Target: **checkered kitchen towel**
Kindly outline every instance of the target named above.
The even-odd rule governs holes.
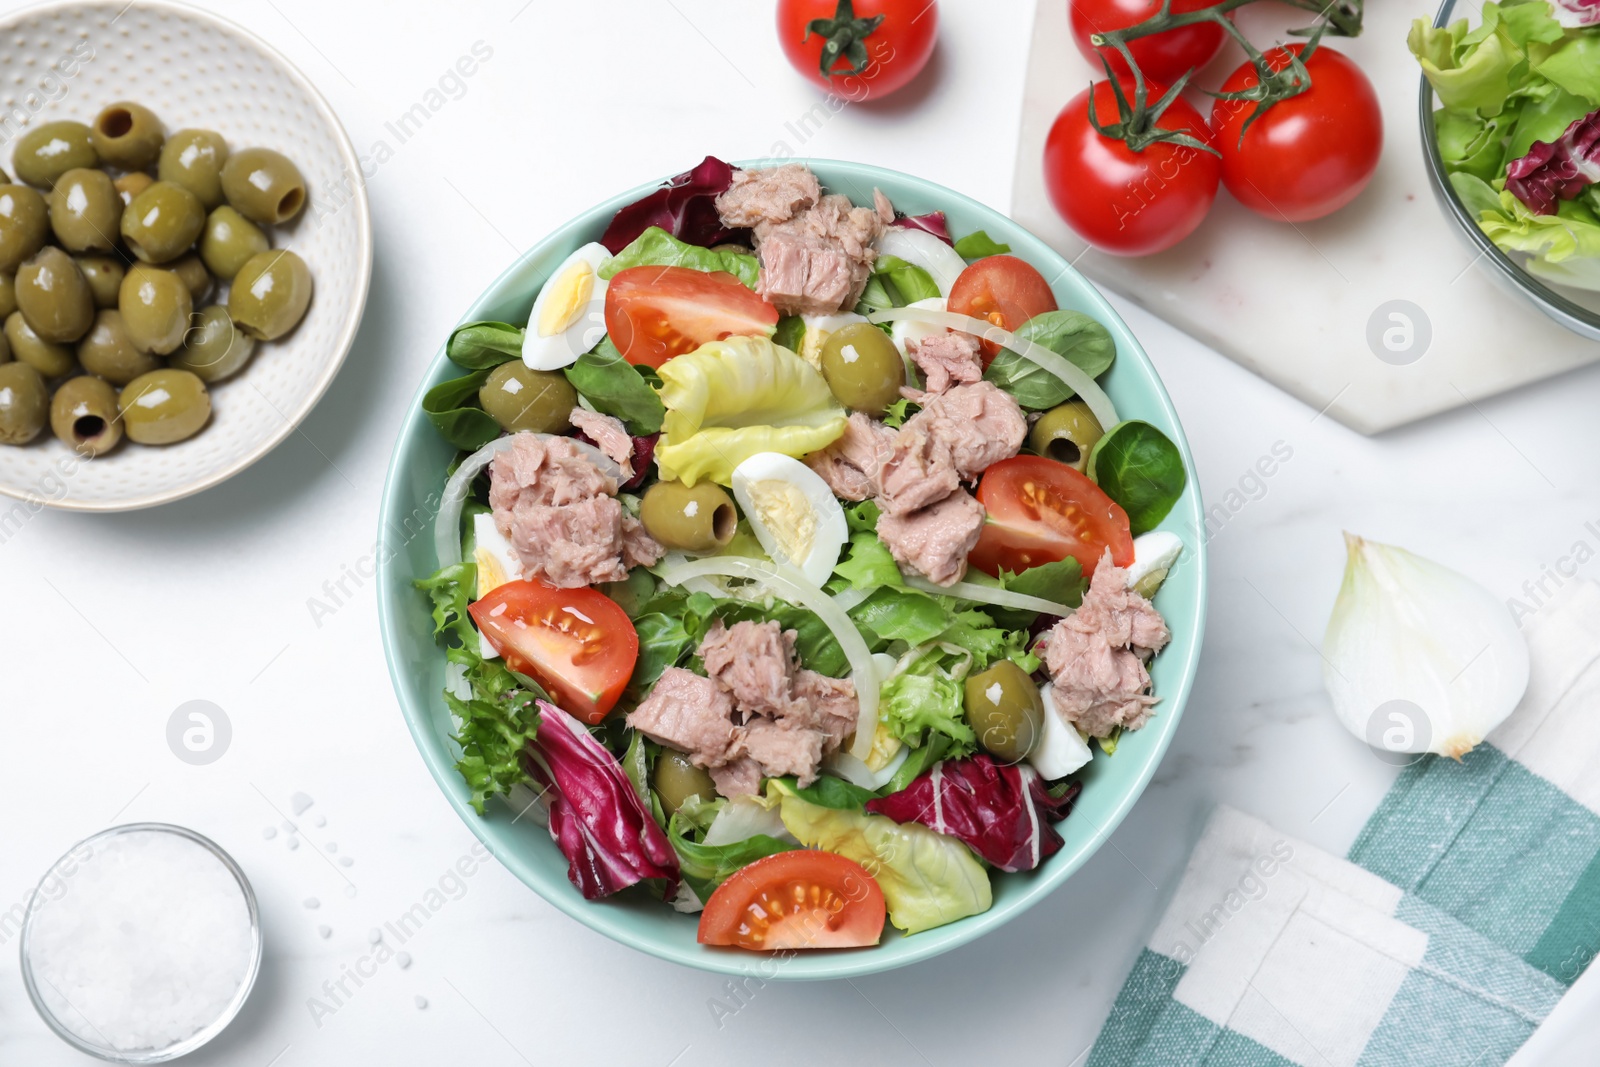
[[[1405,769],[1343,860],[1234,810],[1219,807],[1201,836],[1173,900],[1130,974],[1089,1057],[1088,1067],[1383,1067],[1417,1064],[1489,1067],[1509,1060],[1600,949],[1600,584],[1572,582],[1530,626],[1531,683],[1519,709],[1462,763],[1430,757]]]

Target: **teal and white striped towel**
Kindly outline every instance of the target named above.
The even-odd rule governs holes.
[[[1430,757],[1405,769],[1362,831],[1347,860],[1330,855],[1231,808],[1218,808],[1202,834],[1172,901],[1124,985],[1088,1060],[1088,1067],[1381,1067],[1418,1064],[1492,1067],[1511,1058],[1600,948],[1600,585],[1574,581],[1539,612],[1528,632],[1532,682],[1516,712],[1462,763]]]

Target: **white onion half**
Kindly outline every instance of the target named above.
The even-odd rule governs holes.
[[[876,311],[868,315],[868,321],[875,323],[909,320],[937,324],[997,343],[1036,363],[1063,381],[1086,403],[1103,427],[1109,428],[1119,421],[1113,404],[1094,379],[1064,357],[1042,346],[986,321],[948,311],[940,312],[929,309],[896,308]]]
[[[926,231],[891,225],[875,243],[879,253],[896,257],[927,272],[938,287],[941,295],[947,297],[956,280],[967,267],[965,260],[948,244]]]
[[[870,754],[877,722],[880,679],[870,649],[848,616],[826,592],[808,584],[790,568],[742,557],[710,557],[659,568],[658,576],[669,585],[681,585],[692,579],[713,576],[735,577],[756,581],[789,602],[813,612],[834,635],[852,668],[852,678],[858,701],[858,723],[850,753],[863,761]]]
[[[1072,615],[1075,609],[1063,603],[999,588],[969,582],[957,582],[947,586],[938,585],[918,576],[906,576],[905,581],[908,587],[934,595],[948,595],[975,602],[1007,608],[1039,612],[1056,616]]]

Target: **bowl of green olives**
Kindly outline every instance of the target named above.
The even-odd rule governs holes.
[[[45,506],[107,512],[152,506],[196,493],[243,470],[292,433],[330,385],[354,340],[366,299],[372,263],[371,223],[357,157],[333,110],[308,80],[271,47],[238,26],[198,9],[162,0],[130,3],[108,1],[45,4],[0,19],[0,68],[25,72],[0,89],[0,492],[24,503],[0,506],[0,530]]]

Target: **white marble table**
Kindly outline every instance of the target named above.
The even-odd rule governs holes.
[[[300,432],[248,473],[199,497],[150,512],[108,516],[41,513],[0,544],[5,595],[1,612],[0,803],[8,815],[0,858],[0,1064],[90,1064],[51,1036],[26,1003],[6,912],[68,844],[115,821],[170,820],[215,837],[244,864],[260,895],[269,950],[257,992],[236,1025],[192,1064],[682,1063],[854,1062],[956,1064],[1027,1054],[1033,1063],[1069,1063],[1086,1050],[1212,803],[1225,800],[1333,851],[1346,847],[1394,774],[1330,719],[1314,648],[1340,580],[1342,527],[1406,545],[1467,571],[1508,597],[1583,538],[1597,517],[1600,368],[1574,374],[1374,440],[1352,433],[1134,308],[1124,311],[1165,377],[1195,448],[1207,500],[1243,502],[1213,533],[1209,641],[1196,692],[1163,769],[1112,841],[1056,896],[988,939],[924,965],[848,983],[749,986],[734,999],[725,979],[677,968],[610,942],[556,912],[492,862],[462,881],[407,945],[411,966],[383,965],[328,1014],[309,1007],[371,951],[367,933],[422,901],[475,842],[433,786],[401,721],[384,668],[370,583],[378,493],[402,409],[450,324],[514,253],[605,193],[693,163],[704,153],[760,157],[784,141],[796,152],[907,168],[1001,207],[1008,201],[1029,3],[947,3],[936,74],[885,106],[808,119],[815,97],[780,61],[767,18],[748,0],[543,0],[464,4],[243,0],[215,5],[289,54],[329,94],[362,152],[388,146],[369,181],[380,254],[367,317],[348,366]],[[168,750],[164,728],[175,707],[191,698],[216,702],[233,724],[229,752],[211,766],[187,766]],[[481,39],[494,55],[404,144],[388,127]],[[313,797],[298,850],[262,833],[282,820],[296,790]],[[1280,440],[1294,455],[1258,489],[1247,473]],[[1550,1047],[1585,1039],[1580,1025],[1544,1035]]]

